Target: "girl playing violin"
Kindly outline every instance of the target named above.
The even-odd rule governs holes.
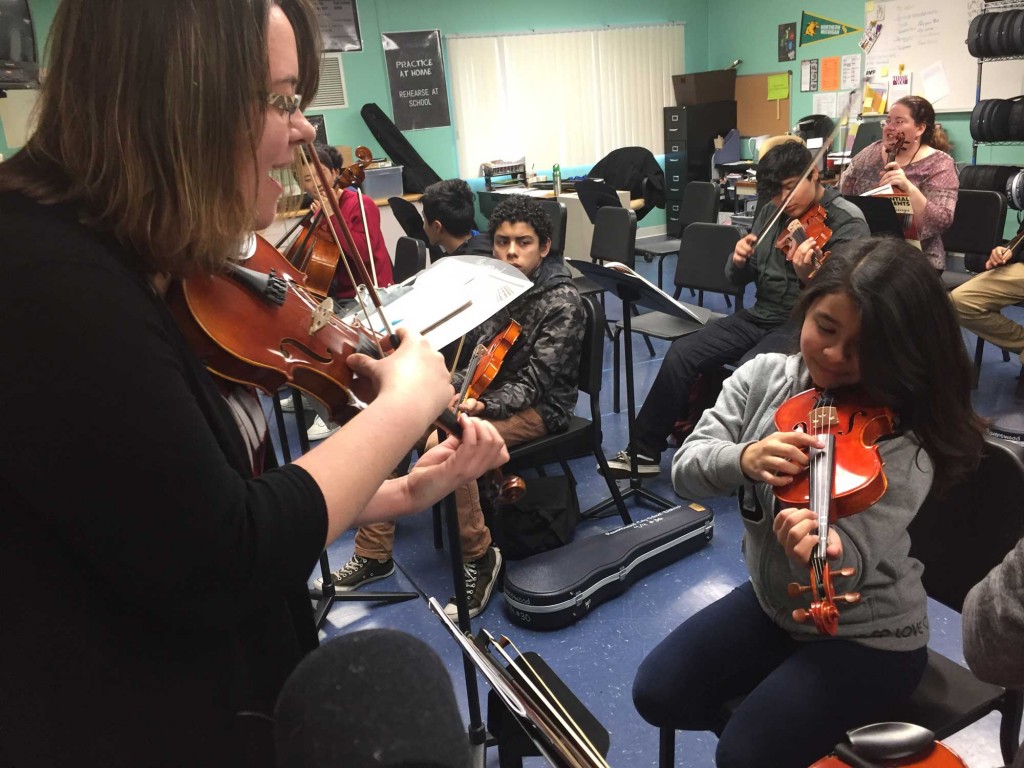
[[[200,766],[273,765],[272,711],[282,681],[317,640],[305,582],[324,548],[351,525],[421,510],[508,457],[492,425],[462,416],[463,434],[424,456],[408,477],[383,481],[450,401],[453,391],[441,358],[416,334],[399,332],[401,347],[382,361],[352,354],[347,363],[377,395],[366,408],[321,445],[286,467],[274,468],[263,410],[249,388],[219,387],[186,343],[164,300],[173,281],[221,271],[248,234],[271,223],[281,190],[270,171],[290,166],[293,148],[314,138],[300,107],[316,93],[319,64],[317,13],[307,0],[221,0],[153,5],[132,0],[61,0],[49,34],[49,76],[42,87],[37,128],[22,150],[0,166],[0,275],[11,289],[0,309],[2,416],[0,555],[5,577],[0,584],[0,724],[0,762],[9,765]],[[25,403],[60,404],[66,414],[57,433],[41,430],[37,411]]]
[[[948,137],[936,121],[935,111],[930,102],[919,96],[906,96],[893,103],[883,123],[882,139],[867,146],[853,158],[840,183],[843,195],[860,195],[879,186],[891,185],[894,192],[908,195],[912,206],[915,226],[923,250],[934,268],[941,272],[945,267],[945,252],[941,235],[952,223],[959,185],[955,163],[948,153],[952,149]]]
[[[678,494],[693,497],[723,496],[738,489],[745,532],[743,548],[751,580],[685,621],[642,662],[634,686],[634,701],[642,717],[660,727],[714,731],[719,735],[716,764],[721,767],[763,765],[775,768],[804,768],[839,742],[848,728],[883,719],[888,704],[912,692],[924,671],[928,638],[927,608],[920,563],[910,558],[907,526],[930,491],[941,491],[976,466],[982,446],[982,424],[969,405],[971,371],[945,291],[918,250],[898,239],[864,239],[837,248],[802,295],[794,314],[801,323],[799,355],[763,354],[741,367],[728,379],[714,408],[707,411],[673,459],[673,484]],[[836,569],[851,565],[855,575],[839,580],[839,590],[862,593],[861,602],[842,606],[837,636],[825,639],[810,622],[798,624],[792,612],[807,605],[806,596],[788,597],[787,584],[807,581],[807,561],[818,542],[816,516],[809,509],[780,508],[772,489],[790,485],[808,466],[807,450],[820,439],[800,431],[778,432],[773,418],[782,403],[812,386],[832,392],[840,406],[849,390],[892,412],[896,430],[878,443],[889,486],[877,503],[828,527],[827,556]],[[729,718],[725,704],[745,696]]]

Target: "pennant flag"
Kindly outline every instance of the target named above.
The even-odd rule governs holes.
[[[829,39],[860,32],[861,28],[802,11],[800,42],[801,46]]]

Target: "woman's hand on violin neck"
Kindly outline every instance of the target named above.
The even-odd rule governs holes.
[[[485,411],[485,405],[482,401],[472,398],[468,398],[458,406],[459,411],[470,416],[480,416]]]
[[[805,470],[809,462],[807,449],[811,447],[822,447],[818,438],[802,432],[776,432],[761,440],[747,445],[741,455],[740,464],[744,475],[752,480],[767,483],[773,486],[782,486],[791,484],[795,475]]]
[[[738,267],[742,267],[746,264],[756,245],[758,238],[752,234],[748,234],[737,242],[732,257],[734,265]]]
[[[507,463],[509,456],[504,440],[490,422],[461,415],[459,419],[463,431],[462,438],[451,437],[429,449],[417,462],[408,476],[408,493],[421,508],[431,505],[461,485],[474,481],[488,471]]]
[[[349,368],[360,377],[369,382],[376,398],[383,398],[399,407],[403,415],[421,425],[421,432],[434,422],[450,403],[454,392],[442,355],[432,349],[424,337],[409,329],[401,328],[397,330],[399,341],[398,349],[383,359],[377,360],[363,354],[353,354],[347,360]]]
[[[773,523],[773,530],[779,543],[789,558],[800,565],[807,565],[813,552],[819,541],[817,515],[814,511],[806,508],[788,508],[780,511],[776,516]],[[828,532],[827,557],[836,560],[842,556],[842,542],[836,531],[830,527]]]

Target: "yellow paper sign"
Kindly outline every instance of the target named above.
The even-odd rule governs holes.
[[[781,100],[789,97],[789,74],[785,74],[769,75],[767,78],[767,100]]]

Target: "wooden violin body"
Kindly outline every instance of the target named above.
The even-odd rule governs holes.
[[[343,324],[334,316],[330,298],[324,302],[305,288],[305,276],[291,265],[270,243],[256,234],[256,250],[243,266],[257,275],[273,275],[286,285],[281,303],[259,296],[254,288],[237,274],[199,275],[172,284],[167,302],[186,338],[210,371],[227,380],[254,385],[270,395],[286,384],[294,385],[324,403],[334,420],[342,422],[354,415],[351,398],[352,375],[345,360],[369,339],[367,330]]]
[[[812,388],[791,398],[776,411],[775,424],[781,432],[800,432],[821,437],[822,448],[809,448],[809,469],[795,476],[789,485],[773,487],[776,496],[785,507],[808,508],[816,514],[818,542],[809,560],[809,586],[791,583],[788,588],[789,597],[796,598],[809,592],[811,597],[810,608],[796,608],[791,615],[799,624],[811,618],[820,634],[834,636],[838,629],[839,614],[836,602],[854,603],[860,600],[859,593],[849,592],[837,596],[833,586],[833,573],[827,559],[828,528],[836,519],[862,511],[879,500],[888,486],[875,442],[893,429],[893,415],[887,409],[870,406],[858,391],[846,391],[840,400],[825,392]],[[849,577],[855,574],[853,568],[843,568],[834,575]]]
[[[829,253],[822,250],[830,240],[833,233],[826,223],[827,212],[820,203],[811,206],[802,216],[790,220],[777,239],[775,244],[778,249],[786,254],[786,260],[791,261],[797,247],[808,239],[813,239],[817,253],[812,259],[815,271],[823,264],[828,257]]]
[[[940,742],[936,742],[933,749],[923,756],[917,755],[895,760],[887,760],[874,763],[883,768],[968,768],[967,764],[957,754]],[[815,762],[810,768],[853,768],[850,764],[832,754]]]

